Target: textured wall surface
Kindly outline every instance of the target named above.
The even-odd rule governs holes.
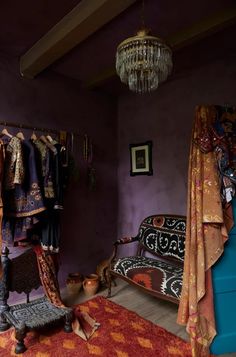
[[[204,48],[205,52],[198,52],[201,46],[195,46],[190,52],[180,53],[176,60],[180,62],[181,58],[186,64],[186,68],[176,74],[168,81],[160,86],[158,90],[152,94],[141,97],[131,94],[120,97],[118,108],[118,155],[119,159],[118,170],[119,195],[118,224],[118,237],[125,235],[136,235],[138,227],[142,219],[149,215],[160,213],[186,214],[187,174],[191,132],[195,106],[199,104],[222,104],[227,103],[236,104],[235,93],[236,70],[235,59],[235,52],[218,51],[218,58],[215,50],[210,45],[208,40]],[[130,168],[129,143],[138,143],[153,140],[153,176],[138,176],[130,177],[129,172]],[[196,53],[204,53],[205,62],[200,55],[200,66],[196,62]]]

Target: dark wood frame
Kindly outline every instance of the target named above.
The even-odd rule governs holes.
[[[131,144],[129,145],[130,153],[130,174],[131,176],[142,175],[153,175],[152,162],[152,141],[147,141],[147,142],[136,144]],[[140,163],[137,162],[138,157],[137,156],[138,152],[140,154],[139,157],[142,162]]]

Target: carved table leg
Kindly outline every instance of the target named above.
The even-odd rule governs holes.
[[[111,297],[111,286],[112,282],[111,275],[109,269],[108,269],[106,274],[107,282],[108,292],[106,297],[109,298]]]
[[[3,271],[2,276],[0,280],[0,331],[4,331],[8,329],[10,326],[6,320],[4,314],[4,312],[8,310],[9,308],[7,301],[9,294],[7,286],[7,280],[9,265],[9,259],[8,257],[9,251],[7,247],[4,247],[1,257],[2,273]]]
[[[68,333],[72,332],[72,323],[73,319],[74,315],[73,317],[73,312],[71,312],[69,313],[65,316],[65,318],[64,331]]]
[[[18,354],[22,353],[26,351],[26,347],[24,343],[24,339],[26,335],[26,328],[24,324],[22,324],[22,325],[17,328],[16,327],[15,334],[15,338],[17,339],[17,343],[15,349],[15,353]]]
[[[3,315],[3,312],[7,310],[7,309],[9,309],[4,306],[0,305],[0,330],[1,332],[5,331],[10,328],[10,324],[8,323]]]
[[[110,283],[112,285],[113,282],[114,286],[117,286],[115,279],[115,277],[110,273],[110,269],[108,266],[105,272],[106,282],[107,289],[108,288]]]

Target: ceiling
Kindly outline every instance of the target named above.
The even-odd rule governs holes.
[[[201,0],[195,1],[183,0],[179,2],[172,0],[144,0],[144,17],[146,26],[151,28],[153,34],[167,39],[174,50],[174,63],[178,63],[176,71],[180,70],[181,57],[187,57],[182,53],[192,46],[199,46],[196,41],[204,42],[207,47],[209,36],[221,36],[221,43],[232,44],[236,34],[235,25],[236,19],[235,0]],[[116,46],[123,40],[135,34],[141,24],[142,1],[115,0],[116,2],[127,2],[127,7],[110,21],[108,16],[108,22],[92,33],[87,35],[79,44],[73,44],[72,49],[49,66],[45,67],[47,71],[54,71],[62,75],[70,77],[79,81],[82,87],[92,89],[97,88],[118,94],[127,88],[119,82],[114,70]],[[44,35],[75,7],[89,1],[92,5],[99,0],[68,0],[64,1],[52,0],[10,0],[0,2],[0,52],[19,59],[27,53],[35,43],[41,39]],[[114,0],[104,0],[105,4],[114,4]],[[43,72],[39,71],[34,80]],[[190,60],[194,62],[195,56]],[[189,65],[187,60],[184,65]]]

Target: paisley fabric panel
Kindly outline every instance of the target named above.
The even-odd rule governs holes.
[[[186,217],[182,216],[161,215],[155,215],[157,216],[152,216],[148,217],[143,221],[142,226],[146,226],[149,225],[157,228],[161,228],[164,230],[166,230],[177,233],[181,233],[185,234],[186,232]]]
[[[134,257],[128,257],[119,259],[114,266],[112,270],[116,273],[133,280],[137,284],[142,286],[147,289],[153,290],[167,296],[173,297],[179,299],[181,292],[182,288],[182,284],[183,268],[165,262],[150,258],[139,256]]]
[[[138,236],[138,238],[141,244],[145,248],[152,253],[157,254],[162,256],[171,257],[178,260],[182,262],[184,261],[185,242],[186,224],[186,217],[182,216],[162,215],[158,215],[154,216],[150,216],[145,219],[140,226]]]
[[[150,251],[163,256],[167,256],[172,257],[180,261],[184,262],[185,240],[185,235],[176,233],[172,233],[165,230],[157,229],[148,227],[144,231],[142,236],[141,243]]]

